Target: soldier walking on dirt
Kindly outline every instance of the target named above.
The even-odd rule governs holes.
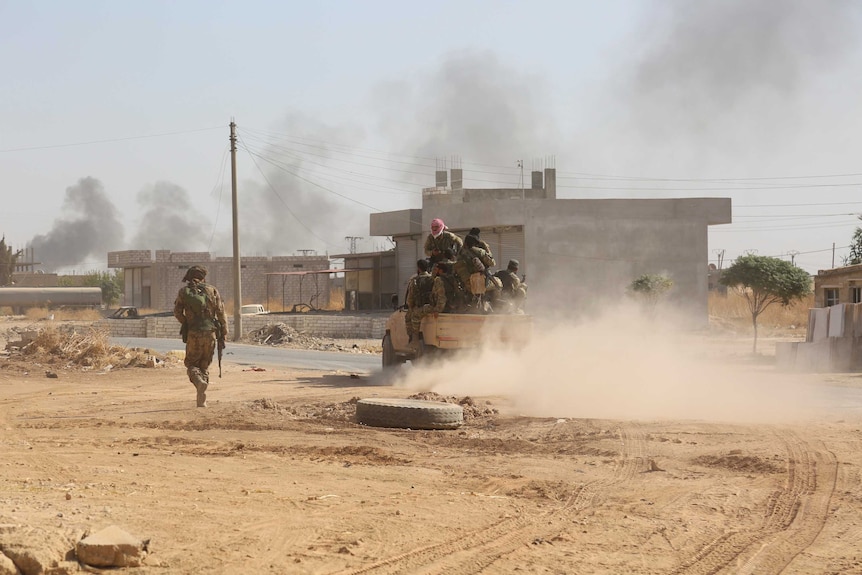
[[[217,341],[227,339],[227,323],[222,299],[218,291],[214,286],[204,283],[207,272],[205,267],[196,265],[189,268],[182,280],[187,284],[179,290],[174,307],[174,315],[181,324],[181,333],[186,344],[185,364],[189,379],[197,391],[197,407],[206,407],[206,392],[209,382],[209,367],[212,362]]]

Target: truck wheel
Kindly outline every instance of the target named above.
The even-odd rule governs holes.
[[[420,336],[417,345],[416,351],[412,361],[415,364],[426,365],[431,363],[437,357],[438,349],[434,346],[425,344],[424,339]]]
[[[390,333],[386,333],[383,338],[382,343],[382,367],[385,369],[400,365],[401,362],[397,359]]]
[[[463,410],[461,406],[447,403],[407,399],[393,399],[382,398],[359,400],[356,405],[356,419],[358,423],[376,427],[420,429],[453,429],[459,427],[463,422]]]

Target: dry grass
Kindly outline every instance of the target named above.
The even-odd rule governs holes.
[[[758,317],[758,329],[761,335],[769,336],[800,335],[806,333],[809,309],[814,307],[814,298],[813,294],[801,300],[795,301],[787,306],[772,304]],[[710,293],[708,299],[708,309],[711,325],[720,329],[741,333],[748,333],[752,330],[751,313],[746,300],[742,295],[729,289],[726,296],[716,293]]]
[[[49,318],[52,314],[55,321],[63,320],[72,321],[95,321],[101,319],[102,315],[100,311],[95,309],[63,309],[51,310],[47,308],[30,308],[25,311],[25,316],[28,320],[35,321]]]
[[[150,356],[140,351],[128,349],[124,347],[110,344],[110,334],[106,331],[89,328],[81,332],[70,330],[62,330],[52,326],[38,331],[32,339],[21,348],[21,352],[32,359],[45,363],[99,369],[109,367],[142,367],[147,365]]]

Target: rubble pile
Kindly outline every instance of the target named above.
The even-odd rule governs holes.
[[[474,399],[468,396],[460,398],[453,396],[444,396],[434,392],[422,392],[408,396],[408,399],[414,399],[428,401],[441,402],[454,404],[462,406],[464,420],[496,415],[500,412],[495,408],[491,407],[490,401],[485,401],[483,405],[478,405]]]
[[[108,370],[119,367],[153,367],[163,365],[167,359],[156,357],[148,350],[111,345],[109,334],[105,331],[89,328],[80,329],[73,326],[53,326],[39,329],[11,329],[5,334],[6,344],[3,356],[9,359],[21,358],[41,364],[86,370]]]
[[[375,341],[373,345],[364,342],[360,343],[350,340],[340,340],[332,338],[320,337],[307,334],[283,323],[268,324],[268,325],[248,333],[247,340],[260,345],[265,345],[322,351],[335,351],[357,353],[374,353],[379,352],[379,344]]]

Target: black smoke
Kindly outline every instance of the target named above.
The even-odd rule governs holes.
[[[296,114],[290,114],[275,131],[279,134],[288,134],[291,138],[285,139],[240,131],[240,156],[253,179],[243,181],[238,190],[238,209],[242,253],[253,255],[294,255],[300,250],[312,250],[320,255],[348,252],[345,236],[367,236],[368,214],[374,210],[375,205],[364,200],[355,188],[364,184],[349,172],[357,169],[342,162],[329,149],[329,145],[340,146],[362,145],[362,133],[358,128],[346,125],[333,126]],[[230,238],[221,238],[220,249],[230,249]],[[227,219],[231,217],[228,205]]]
[[[784,153],[831,144],[825,134],[840,130],[857,114],[837,112],[848,107],[848,87],[859,79],[860,16],[862,4],[848,0],[825,0],[817,3],[804,0],[673,0],[654,3],[642,21],[637,37],[628,46],[633,57],[620,67],[604,93],[604,113],[610,116],[611,131],[595,135],[603,145],[620,144],[616,152],[633,163],[626,171],[654,165],[671,174],[685,168],[727,170],[729,161],[747,160],[749,173]],[[699,165],[712,158],[712,166]],[[633,158],[640,151],[640,160]]]
[[[142,189],[137,196],[137,202],[140,207],[140,221],[137,232],[129,245],[129,249],[163,249],[175,251],[209,251],[212,227],[207,215],[212,213],[215,201],[198,205],[194,204],[188,192],[177,184],[165,181],[159,181]]]
[[[117,249],[122,245],[124,232],[118,211],[107,195],[101,182],[93,177],[86,177],[79,180],[77,184],[67,188],[62,208],[63,215],[56,220],[48,234],[34,236],[27,247],[32,248],[35,260],[41,263],[42,270],[50,272],[83,264],[96,268],[104,262],[108,251]]]
[[[547,95],[547,84],[541,76],[506,64],[494,52],[465,50],[448,54],[436,69],[426,75],[388,83],[379,87],[375,92],[379,128],[386,136],[393,150],[406,150],[418,157],[448,159],[454,154],[467,162],[482,162],[513,167],[519,159],[528,162],[533,158],[552,154],[559,141]],[[495,187],[491,181],[480,187]]]

